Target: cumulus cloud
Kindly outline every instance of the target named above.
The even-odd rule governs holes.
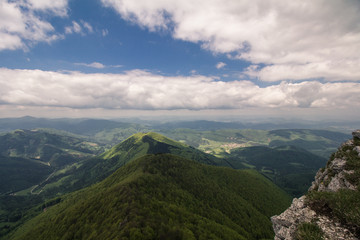
[[[134,70],[119,74],[87,74],[76,72],[66,73],[36,70],[15,70],[3,68],[0,71],[0,105],[61,107],[74,108],[134,109],[147,110],[161,110],[184,109],[196,110],[209,109],[275,108],[340,108],[360,108],[360,83],[323,83],[312,81],[297,83],[283,82],[279,84],[266,87],[261,87],[249,81],[239,81],[225,82],[209,77],[199,75],[185,76],[164,76],[141,70]]]
[[[358,71],[360,65],[360,61],[347,61],[325,60],[321,62],[315,62],[304,64],[282,64],[267,66],[261,68],[256,65],[252,65],[245,70],[245,72],[248,76],[257,78],[263,81],[267,81],[271,82],[275,81],[288,79],[289,80],[316,79],[325,79],[331,81],[339,81],[343,80],[360,81],[360,71]]]
[[[52,1],[46,0],[27,0],[27,3],[31,6],[29,6],[31,9],[43,11],[49,11],[56,15],[64,17],[67,16],[67,8],[68,0],[50,0]]]
[[[222,62],[218,62],[216,65],[216,68],[219,69],[220,69],[226,66],[226,63]]]
[[[360,45],[360,2],[356,0],[343,1],[331,0],[320,0],[316,1],[308,0],[301,1],[273,0],[266,1],[260,0],[190,0],[172,1],[154,0],[150,2],[145,0],[102,0],[103,5],[115,9],[123,19],[137,24],[152,31],[168,31],[174,38],[201,44],[202,47],[215,53],[223,53],[234,59],[246,60],[256,65],[265,63],[265,69],[259,68],[254,74],[264,81],[277,81],[285,79],[295,79],[322,78],[330,80],[359,80],[360,58],[358,52]]]
[[[44,20],[44,17],[40,17],[38,13],[44,13],[48,12],[53,15],[57,15],[63,17],[67,15],[67,0],[55,0],[53,1],[37,0],[11,1],[5,0],[0,0],[0,51],[6,49],[13,50],[22,48],[25,49],[30,45],[39,42],[51,42],[64,37],[60,34],[55,33],[55,29],[48,21]]]

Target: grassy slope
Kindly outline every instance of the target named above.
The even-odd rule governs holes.
[[[156,154],[143,157],[128,164],[100,183],[91,187],[69,195],[59,204],[49,208],[48,210],[29,222],[16,232],[12,239],[141,239],[260,239],[273,237],[271,225],[269,217],[284,210],[289,205],[289,198],[285,193],[259,174],[250,170],[234,170],[227,168],[204,165],[175,156],[167,154]]]

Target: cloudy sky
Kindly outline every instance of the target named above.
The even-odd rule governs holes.
[[[277,0],[58,0],[0,0],[0,117],[14,117],[28,115],[46,117],[98,117],[102,118],[136,116],[195,116],[199,118],[218,117],[253,118],[276,117],[312,119],[350,119],[360,117],[360,0],[305,0],[299,1]]]

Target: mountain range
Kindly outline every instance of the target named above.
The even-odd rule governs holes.
[[[68,126],[77,126],[77,131],[68,132],[63,129],[36,128],[29,130],[17,130],[0,134],[0,168],[3,183],[0,198],[0,239],[56,239],[56,235],[68,239],[224,239],[269,239],[274,237],[269,217],[281,213],[290,203],[291,196],[299,196],[306,191],[317,170],[326,163],[326,157],[335,146],[349,135],[325,130],[295,129],[271,130],[227,129],[222,125],[206,122],[204,129],[194,128],[159,129],[159,133],[151,131],[150,126],[128,123],[118,123],[106,120],[73,120],[53,120],[55,125],[59,121]],[[212,125],[213,130],[204,130]],[[120,138],[120,143],[114,144]]]

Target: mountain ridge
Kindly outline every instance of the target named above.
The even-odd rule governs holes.
[[[53,179],[61,183],[60,188],[63,193],[82,188],[88,186],[104,179],[121,167],[138,158],[148,154],[169,153],[196,161],[210,165],[229,166],[225,160],[219,159],[187,145],[170,139],[157,133],[149,132],[145,133],[138,133],[128,138],[100,155],[80,163],[80,165],[73,170],[71,169],[67,172],[63,173],[55,178]],[[53,183],[58,190],[59,187],[51,178],[48,183]],[[49,189],[48,191],[52,192],[56,190]]]

